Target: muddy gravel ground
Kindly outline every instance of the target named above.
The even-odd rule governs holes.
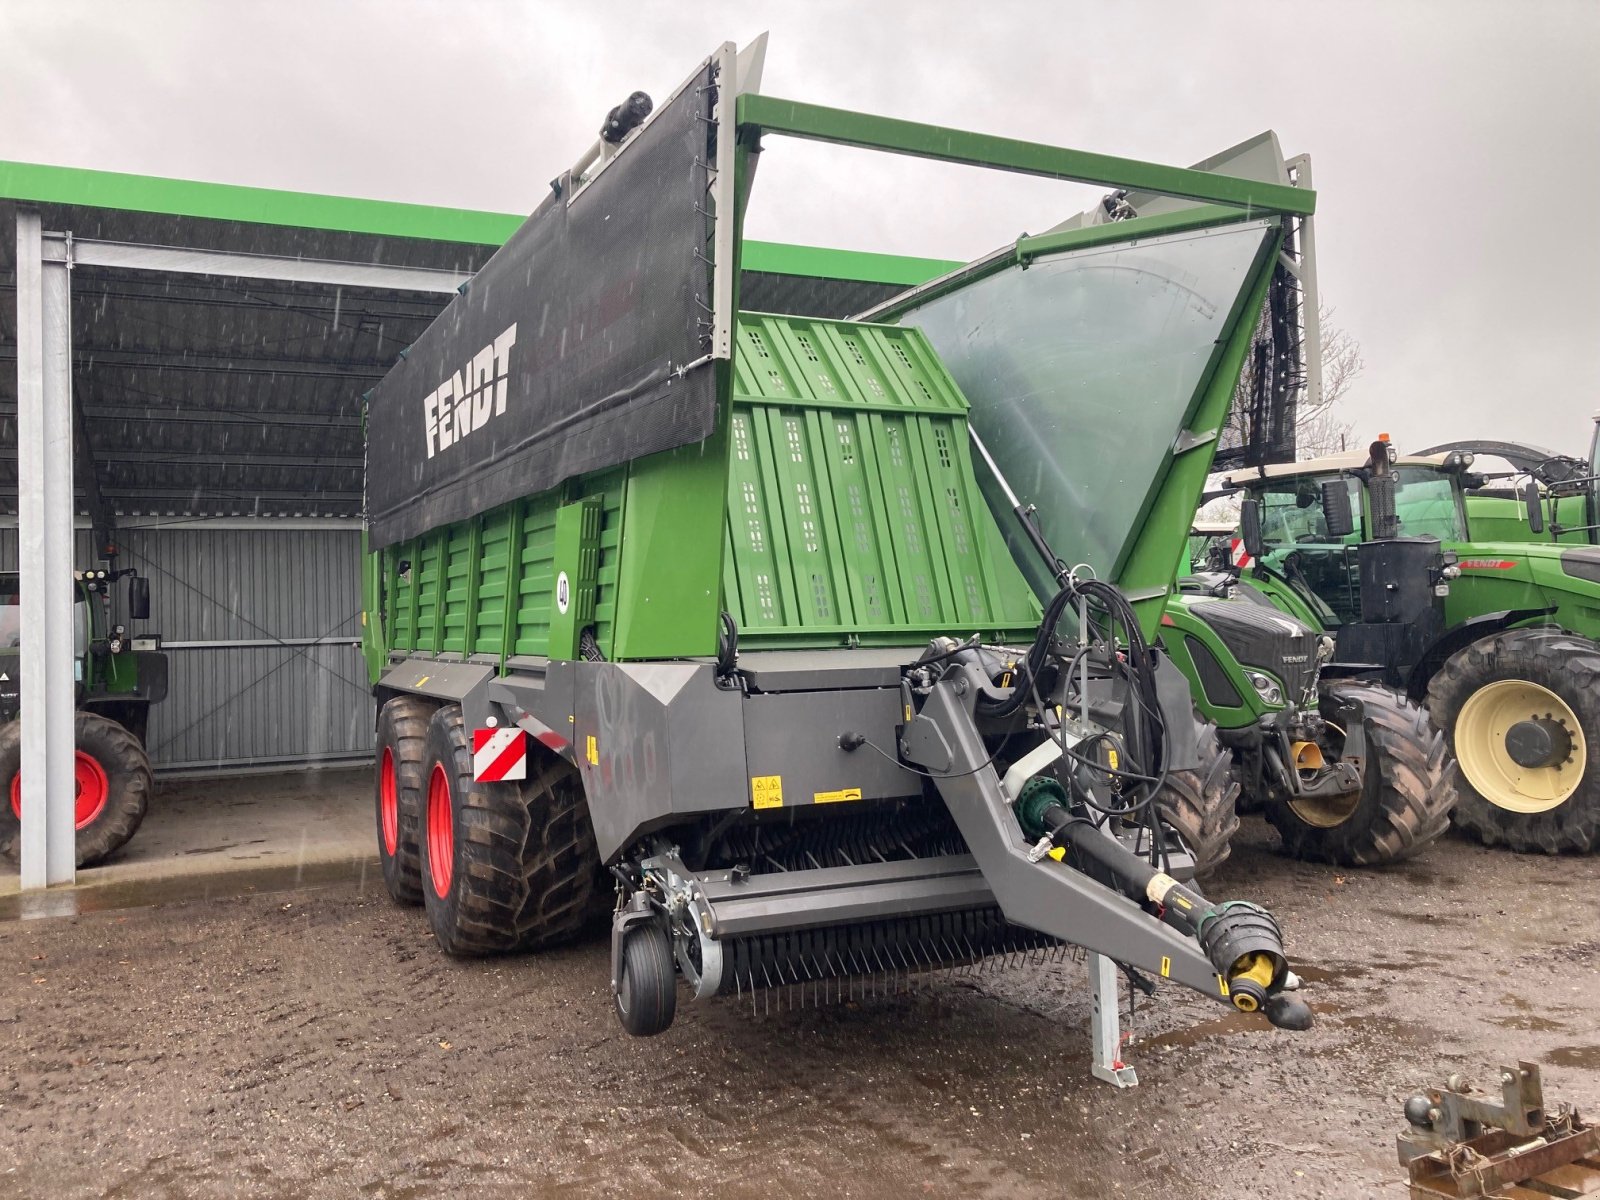
[[[1173,988],[1141,1011],[1130,1053],[1142,1084],[1120,1093],[1088,1077],[1084,966],[1067,961],[922,982],[913,995],[758,1016],[732,1002],[684,1007],[667,1035],[639,1042],[620,1032],[605,996],[606,950],[600,942],[538,957],[460,964],[440,955],[420,915],[356,885],[0,925],[0,1197],[543,1197],[675,1194],[742,1196],[1401,1196],[1393,1143],[1406,1093],[1458,1070],[1490,1083],[1494,1066],[1521,1057],[1543,1063],[1547,1095],[1594,1109],[1600,1100],[1600,859],[1523,858],[1450,839],[1396,870],[1345,872],[1284,861],[1261,822],[1251,819],[1216,892],[1262,899],[1282,916],[1319,1022],[1309,1034],[1286,1034]]]

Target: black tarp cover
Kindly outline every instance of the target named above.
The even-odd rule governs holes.
[[[707,438],[715,426],[717,401],[715,364],[705,359],[711,344],[711,203],[708,183],[716,166],[712,67],[709,63],[569,204],[560,195],[537,210],[438,317],[368,397],[366,499],[371,548],[381,548],[587,473]]]

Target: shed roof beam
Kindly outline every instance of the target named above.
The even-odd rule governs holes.
[[[329,413],[250,413],[211,411],[189,408],[163,408],[145,404],[123,406],[102,404],[84,406],[84,415],[93,420],[168,424],[269,425],[296,428],[339,428],[360,429],[360,416]]]
[[[189,467],[210,467],[279,469],[284,468],[361,470],[365,465],[362,457],[289,455],[274,453],[219,453],[203,450],[130,449],[105,452],[102,457],[111,464],[124,463],[150,465],[168,464]]]
[[[393,361],[353,363],[331,360],[291,359],[77,347],[75,366],[79,372],[102,369],[125,370],[162,370],[213,373],[268,373],[296,377],[321,378],[380,379],[393,365]],[[0,344],[0,361],[16,358],[16,346]]]
[[[360,416],[328,413],[263,413],[217,412],[188,408],[166,408],[140,403],[123,406],[85,404],[81,410],[83,416],[95,421],[124,423],[132,425],[163,424],[200,424],[264,426],[312,429],[360,429]],[[12,402],[0,400],[0,419],[14,418],[17,410]]]
[[[221,489],[209,487],[186,488],[178,487],[160,488],[107,486],[103,494],[116,499],[159,499],[192,505],[200,500],[221,504],[246,504],[254,501],[295,502],[306,506],[325,503],[360,503],[363,495],[358,491],[334,491],[319,489]]]
[[[158,271],[183,274],[245,278],[448,295],[456,293],[470,278],[469,274],[448,270],[304,259],[198,249],[129,244],[89,239],[68,239],[62,234],[47,234],[44,249],[46,261],[70,262],[75,266],[95,266]]]

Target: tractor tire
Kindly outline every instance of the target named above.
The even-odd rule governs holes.
[[[1194,853],[1196,878],[1202,878],[1214,872],[1230,856],[1232,840],[1240,825],[1237,804],[1240,788],[1234,773],[1232,752],[1220,746],[1215,725],[1197,716],[1200,727],[1197,735],[1200,766],[1195,770],[1169,771],[1165,784],[1156,795],[1157,810],[1162,819],[1180,834]]]
[[[447,954],[464,957],[549,948],[575,939],[595,927],[597,914],[607,903],[595,838],[577,771],[553,754],[535,752],[529,763],[529,779],[521,783],[480,783],[472,779],[472,753],[459,704],[440,707],[428,722],[427,777],[419,825],[424,907],[434,935]]]
[[[395,902],[408,905],[423,904],[420,830],[427,776],[426,755],[428,725],[435,706],[422,698],[403,694],[386,701],[378,716],[376,743],[375,809],[379,854],[385,886]]]
[[[138,739],[122,725],[92,712],[79,711],[75,718],[76,770],[76,816],[75,859],[77,868],[93,866],[121,849],[133,836],[145,817],[154,785],[148,757]],[[20,858],[21,803],[20,786],[21,738],[20,719],[0,726],[0,795],[8,801],[0,804],[0,853],[13,862]]]
[[[1456,752],[1460,783],[1454,817],[1457,826],[1489,846],[1502,845],[1519,852],[1588,852],[1600,850],[1600,645],[1578,635],[1551,628],[1510,630],[1468,645],[1448,659],[1429,684],[1428,702],[1435,721],[1446,731]],[[1524,768],[1509,755],[1506,722],[1527,723],[1539,717],[1555,727],[1566,757],[1556,765]]]
[[[1455,797],[1454,770],[1443,735],[1431,723],[1427,711],[1392,689],[1370,682],[1348,681],[1329,685],[1332,694],[1361,704],[1368,752],[1361,789],[1345,809],[1330,808],[1326,802],[1277,801],[1267,806],[1266,817],[1281,835],[1284,853],[1299,860],[1349,866],[1374,866],[1406,859],[1442,835],[1449,828],[1449,812]]]

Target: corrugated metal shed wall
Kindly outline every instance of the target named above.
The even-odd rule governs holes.
[[[122,566],[135,567],[151,578],[152,618],[141,630],[161,633],[170,656],[171,688],[167,701],[153,708],[148,742],[154,764],[169,769],[300,763],[369,755],[372,747],[373,707],[360,654],[360,532],[351,528],[277,527],[266,521],[259,528],[198,524],[184,528],[133,528],[118,531]],[[0,528],[0,568],[16,569],[16,530]],[[87,533],[80,532],[77,562],[87,562],[90,551]]]

